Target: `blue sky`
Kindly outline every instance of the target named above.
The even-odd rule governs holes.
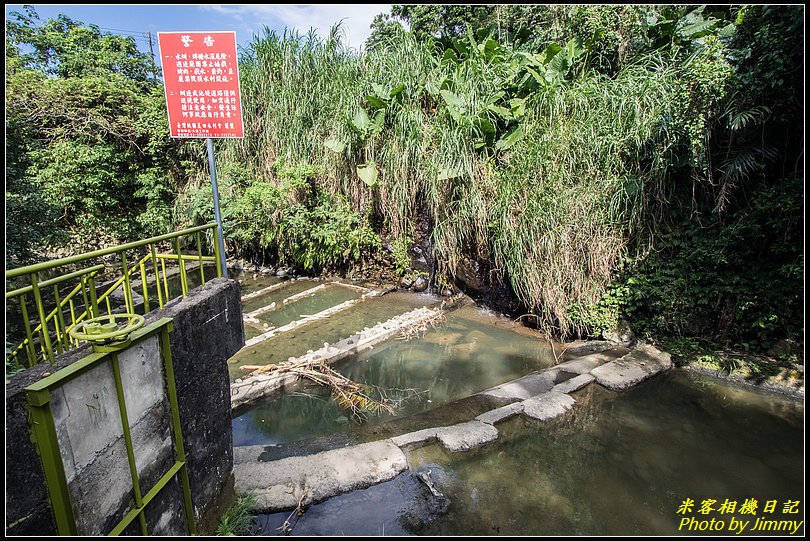
[[[281,5],[264,4],[252,5],[222,4],[218,5],[141,5],[33,4],[41,19],[55,18],[60,13],[86,24],[95,24],[103,31],[134,37],[140,50],[149,52],[147,33],[151,32],[156,56],[157,52],[156,32],[191,31],[235,31],[239,46],[245,46],[250,42],[254,33],[262,33],[264,25],[280,33],[286,28],[295,29],[302,35],[314,27],[320,36],[325,36],[333,24],[343,19],[345,43],[356,49],[362,47],[370,31],[369,26],[375,14],[390,11],[390,5],[337,4]],[[22,11],[23,5],[6,4],[6,20],[10,11]]]

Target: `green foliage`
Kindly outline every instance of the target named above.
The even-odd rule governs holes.
[[[239,495],[233,505],[228,508],[220,518],[217,528],[217,536],[237,536],[250,534],[250,529],[253,518],[252,512],[257,500],[257,496],[252,493],[245,495]]]
[[[6,43],[13,49],[12,54],[18,58],[21,67],[38,71],[59,78],[103,77],[112,74],[120,75],[125,79],[139,83],[144,88],[149,88],[148,72],[155,69],[148,55],[137,50],[134,39],[102,32],[96,25],[86,25],[62,15],[40,24],[40,19],[33,7],[25,6],[24,13],[10,12],[14,19],[6,20]],[[32,52],[20,53],[20,46],[27,46]]]
[[[623,317],[637,333],[672,341],[677,348],[733,344],[755,351],[777,338],[801,338],[803,287],[803,7],[786,6],[701,6],[443,5],[397,7],[378,17],[365,54],[343,47],[336,26],[327,38],[269,31],[255,37],[240,59],[242,102],[247,124],[245,138],[218,143],[218,175],[229,252],[315,270],[345,268],[379,247],[379,233],[395,240],[394,267],[402,274],[415,223],[427,223],[439,274],[451,280],[464,259],[484,262],[549,329],[559,335],[595,335]],[[212,205],[203,145],[178,142],[168,139],[162,89],[146,77],[151,65],[126,41],[64,18],[40,24],[30,9],[7,25],[7,245],[12,263],[33,257],[62,230],[95,238],[157,233],[174,223],[197,224],[211,221]]]
[[[392,243],[393,252],[392,253],[395,271],[397,275],[401,277],[405,275],[411,266],[411,260],[409,254],[412,241],[410,237],[405,236],[397,239]]]
[[[778,338],[800,338],[803,334],[803,259],[800,224],[802,211],[799,182],[783,180],[760,188],[752,194],[753,207],[734,211],[723,217],[686,217],[659,235],[655,251],[635,263],[625,283],[634,291],[624,307],[627,316],[635,321],[638,332],[654,336],[681,336],[704,337],[724,346],[736,345],[744,349],[764,351]]]
[[[146,76],[153,69],[150,58],[137,51],[133,39],[101,33],[97,27],[85,26],[64,16],[40,23],[35,11],[28,7],[25,14],[12,13],[6,29],[6,91],[7,133],[13,134],[7,149],[7,199],[11,202],[8,224],[10,242],[9,259],[16,264],[28,263],[52,246],[69,243],[83,251],[109,243],[116,243],[168,232],[173,226],[171,210],[177,187],[184,174],[181,162],[184,146],[168,137],[163,89]]]
[[[245,169],[231,163],[223,165],[219,177],[226,239],[230,247],[228,252],[246,257],[265,259],[269,253],[271,260],[307,271],[343,270],[380,248],[380,238],[370,227],[366,219],[351,208],[346,197],[338,194],[332,195],[319,188],[316,183],[316,169],[308,164],[288,165],[278,162],[273,169],[273,177],[267,181],[252,180]],[[213,204],[210,188],[190,188],[178,203],[178,211],[182,210],[191,225],[204,220],[209,214]]]

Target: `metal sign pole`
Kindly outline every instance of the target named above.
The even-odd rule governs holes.
[[[226,257],[225,253],[223,229],[221,216],[215,165],[213,139],[209,137],[206,141],[213,197],[215,217],[217,225],[217,240],[219,248],[219,255],[223,278],[228,278],[226,263]]]

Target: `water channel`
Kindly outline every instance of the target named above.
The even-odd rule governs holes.
[[[733,520],[749,520],[747,533],[773,533],[753,530],[756,519],[779,521],[804,519],[804,403],[735,386],[715,378],[673,369],[626,392],[614,393],[594,383],[571,395],[578,401],[572,413],[544,424],[519,415],[498,424],[499,440],[472,451],[451,453],[435,442],[408,450],[409,471],[385,483],[339,496],[310,507],[290,531],[294,535],[654,535],[708,534],[679,525],[684,517],[721,521],[727,529]],[[486,408],[470,395],[556,363],[550,343],[516,328],[506,319],[470,304],[447,314],[442,323],[409,340],[393,339],[332,366],[353,380],[402,394],[405,399],[395,415],[371,416],[363,423],[356,423],[329,398],[329,392],[301,383],[233,412],[234,445],[265,445],[285,456],[380,439],[429,426],[442,426]],[[425,295],[394,293],[361,301],[340,313],[245,349],[232,361],[232,378],[238,377],[240,365],[278,362],[333,341],[416,306],[437,304],[441,299]],[[309,302],[292,311],[275,313],[277,326],[330,304],[358,298],[356,291],[333,284],[297,302]],[[256,516],[255,529],[263,535],[276,535],[289,512]],[[428,475],[443,496],[439,502],[415,474]],[[281,287],[264,301],[278,303],[287,293],[305,291],[300,284],[284,293]],[[689,498],[696,503],[692,514],[678,514],[678,507]],[[757,514],[740,513],[744,501],[757,500]],[[736,511],[721,514],[718,509],[724,501],[737,502]],[[697,513],[702,501],[717,500],[710,513]],[[248,291],[261,287],[245,284]]]

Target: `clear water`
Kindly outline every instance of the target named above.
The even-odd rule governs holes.
[[[357,299],[362,295],[362,291],[338,285],[327,285],[325,288],[285,304],[278,305],[275,309],[259,315],[258,318],[272,327],[281,327],[308,315],[312,315],[347,301]]]
[[[517,417],[499,424],[500,440],[466,453],[449,453],[436,443],[408,452],[412,471],[430,473],[432,481],[450,502],[442,506],[406,472],[392,481],[339,496],[311,507],[296,522],[291,535],[399,535],[547,535],[641,536],[702,535],[709,533],[677,529],[683,517],[676,512],[686,497],[695,500],[694,512],[685,516],[703,520],[750,520],[749,529],[759,517],[768,520],[804,520],[804,404],[743,389],[675,369],[620,395],[593,384],[574,395],[579,403],[572,413],[554,422],[544,424]],[[703,499],[738,501],[737,514],[697,513]],[[262,534],[274,534],[290,513],[257,516],[255,525]],[[751,497],[760,503],[756,515],[739,514],[740,505]],[[785,501],[800,501],[796,514],[782,514]],[[778,502],[774,514],[762,513],[767,500]]]
[[[452,502],[447,514],[418,533],[430,535],[685,535],[688,530],[679,531],[678,507],[687,497],[696,501],[697,519],[729,519],[733,515],[697,514],[697,509],[705,499],[743,501],[748,498],[757,498],[761,510],[767,500],[777,500],[779,507],[774,515],[757,514],[768,519],[800,519],[804,516],[780,514],[785,500],[804,500],[803,405],[741,389],[674,370],[619,396],[593,384],[579,394],[580,405],[573,414],[549,426],[519,418],[500,424],[501,440],[477,452],[451,455],[435,444],[410,453],[412,467],[435,468],[434,477],[441,479],[441,489]],[[746,520],[756,517],[737,514],[735,518]]]
[[[258,309],[269,305],[274,302],[279,305],[287,298],[291,296],[316,287],[322,283],[320,281],[307,279],[294,279],[283,281],[282,285],[256,297],[243,301],[243,313],[246,314]],[[247,294],[244,287],[241,292],[243,296]],[[263,288],[257,288],[252,291],[258,291]],[[279,278],[277,283],[282,283]]]
[[[402,418],[430,410],[551,365],[555,360],[547,342],[519,334],[508,328],[495,325],[499,318],[484,314],[476,307],[465,307],[449,314],[443,324],[425,333],[421,339],[401,340],[393,339],[370,350],[332,365],[334,369],[356,382],[384,389],[388,397],[401,401],[395,417]],[[234,445],[271,444],[287,443],[333,434],[339,432],[355,441],[375,439],[375,425],[393,420],[389,414],[369,415],[366,423],[358,425],[348,413],[331,400],[327,390],[314,385],[300,384],[291,392],[279,392],[255,402],[233,420]],[[386,433],[408,431],[413,424],[402,424],[400,429],[386,426]]]
[[[257,273],[252,273],[245,271],[235,272],[229,269],[229,278],[236,279],[240,284],[240,289],[243,296],[262,289],[266,287],[291,280],[287,278],[276,277],[275,275],[269,275]]]
[[[324,343],[332,343],[395,316],[422,306],[438,303],[441,299],[427,296],[392,293],[381,297],[368,298],[328,318],[308,323],[289,331],[277,335],[263,342],[245,348],[228,360],[231,380],[244,376],[248,373],[240,368],[244,365],[264,365],[285,361],[290,357],[297,357],[305,354],[309,350],[316,350],[323,347]]]

